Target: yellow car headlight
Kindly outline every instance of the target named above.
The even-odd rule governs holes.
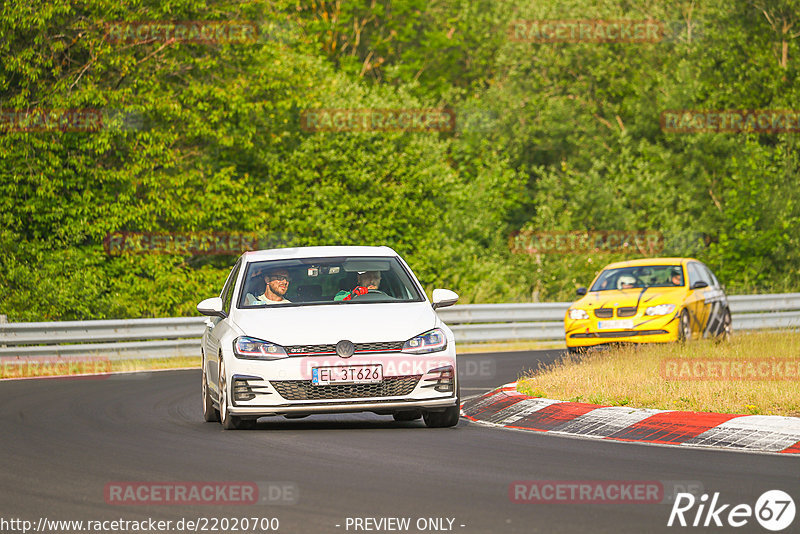
[[[588,313],[584,310],[580,309],[570,309],[568,313],[570,318],[570,319],[577,320],[584,319],[588,319],[589,317]]]
[[[656,306],[648,307],[645,311],[645,315],[649,316],[666,315],[674,311],[675,307],[675,304],[662,304]]]

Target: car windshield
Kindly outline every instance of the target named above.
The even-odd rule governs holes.
[[[285,306],[330,305],[345,305],[359,303],[386,303],[423,301],[424,297],[417,288],[410,275],[396,257],[339,257],[335,258],[311,258],[256,262],[248,264],[238,304],[239,308],[262,308],[276,303]]]
[[[664,287],[676,287],[684,285],[683,271],[680,265],[654,265],[652,266],[640,266],[611,269],[604,270],[593,285],[590,291],[600,291],[635,288]]]

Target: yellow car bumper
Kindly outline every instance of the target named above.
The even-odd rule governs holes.
[[[630,318],[633,322],[633,328],[599,328],[604,321],[608,325],[608,320],[594,318],[573,320],[566,316],[565,321],[566,344],[568,348],[577,348],[623,342],[630,343],[654,343],[673,342],[678,339],[679,327],[679,315],[674,313],[666,316],[648,316],[640,315]]]

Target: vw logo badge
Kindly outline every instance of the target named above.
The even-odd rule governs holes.
[[[355,348],[354,344],[348,340],[340,340],[336,345],[336,354],[342,358],[349,358],[354,354]]]

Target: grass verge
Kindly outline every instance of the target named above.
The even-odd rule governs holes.
[[[554,363],[532,371],[518,382],[518,391],[533,396],[611,406],[725,413],[800,416],[800,333],[793,332],[736,334],[730,342],[717,343],[711,340],[703,340],[685,344],[647,344],[616,347],[579,356],[567,356]]]

